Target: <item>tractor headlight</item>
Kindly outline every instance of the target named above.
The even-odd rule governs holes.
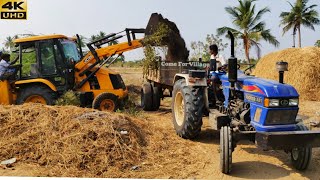
[[[279,99],[271,99],[265,98],[264,102],[264,106],[267,107],[277,107],[281,104],[280,103]]]
[[[298,106],[299,104],[299,99],[289,99],[289,106]]]

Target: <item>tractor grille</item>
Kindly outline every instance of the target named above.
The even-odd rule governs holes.
[[[112,83],[114,89],[124,89],[125,91],[126,87],[120,75],[118,74],[119,75],[110,74],[109,77],[110,75],[110,79]]]
[[[280,125],[295,124],[296,120],[296,115],[297,117],[298,110],[269,110],[267,116],[266,122],[265,120],[266,125]]]

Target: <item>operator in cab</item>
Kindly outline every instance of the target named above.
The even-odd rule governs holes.
[[[10,62],[10,54],[2,54],[1,52],[0,69],[0,80],[15,80],[15,76],[17,72],[21,66],[20,64],[14,65],[18,60],[19,59],[19,55],[14,61]]]

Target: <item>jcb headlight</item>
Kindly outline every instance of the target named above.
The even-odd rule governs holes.
[[[264,101],[264,106],[267,107],[277,107],[281,104],[280,103],[279,99],[270,99],[266,98]]]
[[[299,99],[289,99],[289,106],[298,106],[299,104]]]

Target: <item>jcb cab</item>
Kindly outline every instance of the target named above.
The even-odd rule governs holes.
[[[30,102],[52,105],[57,98],[66,91],[71,89],[80,93],[80,98],[82,106],[91,106],[96,109],[113,111],[117,109],[128,94],[126,87],[120,75],[105,67],[106,63],[111,63],[112,57],[117,54],[119,55],[128,50],[137,48],[142,46],[139,41],[134,38],[128,42],[105,47],[100,47],[104,44],[108,43],[111,36],[108,36],[98,41],[88,44],[90,52],[83,56],[82,50],[78,51],[77,44],[74,40],[63,35],[48,35],[44,36],[34,36],[15,40],[15,44],[18,49],[16,52],[19,56],[21,67],[18,72],[16,81],[12,82],[5,80],[0,80],[0,104],[20,104]],[[123,37],[112,34],[111,41]],[[127,30],[127,35],[131,34],[131,30]]]

